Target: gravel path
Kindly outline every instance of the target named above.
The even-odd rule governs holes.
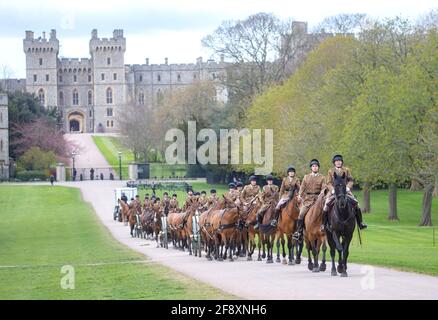
[[[154,242],[141,239],[131,238],[128,228],[121,223],[114,221],[112,217],[114,205],[114,188],[126,185],[119,181],[84,181],[74,183],[70,182],[62,183],[62,185],[80,188],[82,192],[84,199],[92,204],[98,217],[115,239],[155,261],[181,272],[189,276],[240,297],[247,299],[404,299],[408,300],[419,299],[438,299],[438,277],[417,274],[397,271],[386,268],[368,266],[356,264],[349,264],[349,278],[330,277],[330,263],[327,272],[313,273],[308,270],[305,262],[299,265],[291,266],[282,265],[278,263],[268,265],[264,262],[248,261],[244,257],[231,262],[208,261],[204,258],[189,256],[187,252],[182,252],[171,247],[168,250],[156,247]]]
[[[65,134],[64,137],[65,140],[70,141],[78,145],[80,149],[77,154],[75,158],[75,168],[89,168],[110,167],[109,163],[108,163],[95,144],[92,138],[92,135],[84,133],[85,134]]]

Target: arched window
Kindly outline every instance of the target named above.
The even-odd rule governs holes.
[[[45,94],[43,89],[40,89],[38,92],[38,98],[41,106],[45,106]]]
[[[88,105],[92,105],[93,103],[93,97],[91,89],[89,92],[88,90]]]
[[[140,105],[144,105],[144,92],[141,90],[139,94],[139,103]]]
[[[0,151],[3,152],[3,140],[0,140]]]
[[[178,73],[177,78],[178,82],[182,81],[181,80],[181,75],[179,74]]]
[[[60,106],[64,106],[64,95],[62,91],[60,91],[59,94],[59,104]]]
[[[159,106],[162,102],[163,98],[163,94],[160,89],[157,91],[157,103]]]
[[[107,104],[112,104],[113,102],[113,95],[112,90],[111,88],[107,88],[106,93],[106,98]]]
[[[73,91],[72,99],[73,97],[72,102],[73,105],[78,105],[79,103],[79,97],[78,92],[75,88]]]

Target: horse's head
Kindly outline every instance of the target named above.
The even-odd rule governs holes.
[[[338,175],[335,171],[333,176],[334,180],[334,189],[336,198],[339,204],[339,207],[344,208],[346,207],[347,203],[347,193],[346,189],[347,185],[347,180],[345,172],[341,175]]]

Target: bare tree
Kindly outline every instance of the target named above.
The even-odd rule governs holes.
[[[366,14],[362,13],[343,13],[340,14],[324,18],[321,23],[319,23],[315,29],[318,31],[324,29],[325,32],[339,34],[356,33],[365,27],[370,22],[370,18]]]
[[[417,24],[420,29],[424,31],[427,31],[433,29],[438,29],[438,8],[436,8],[431,10],[427,13],[419,17],[418,21],[417,19]]]
[[[12,69],[7,65],[2,65],[0,68],[1,75],[0,76],[0,90],[7,92],[9,90],[9,86],[8,80],[12,78],[14,74]]]

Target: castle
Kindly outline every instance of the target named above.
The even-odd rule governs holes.
[[[228,97],[226,88],[222,86],[219,80],[225,73],[225,64],[222,58],[219,63],[212,60],[203,61],[201,57],[197,59],[196,63],[188,64],[169,64],[167,57],[164,64],[149,64],[149,59],[142,65],[125,65],[124,56],[126,49],[126,40],[123,35],[123,30],[118,29],[113,32],[113,38],[99,38],[96,30],[92,30],[89,46],[90,58],[74,59],[59,58],[59,41],[56,36],[56,31],[52,29],[47,39],[44,31],[42,37],[34,38],[34,32],[26,30],[23,47],[26,58],[26,71],[25,90],[30,93],[34,93],[42,105],[46,107],[58,107],[66,132],[118,132],[117,114],[123,113],[124,107],[129,104],[151,106],[157,103],[163,96],[164,92],[173,90],[192,84],[197,81],[211,81],[215,83],[218,101],[226,102]],[[12,81],[10,85],[20,85]]]

